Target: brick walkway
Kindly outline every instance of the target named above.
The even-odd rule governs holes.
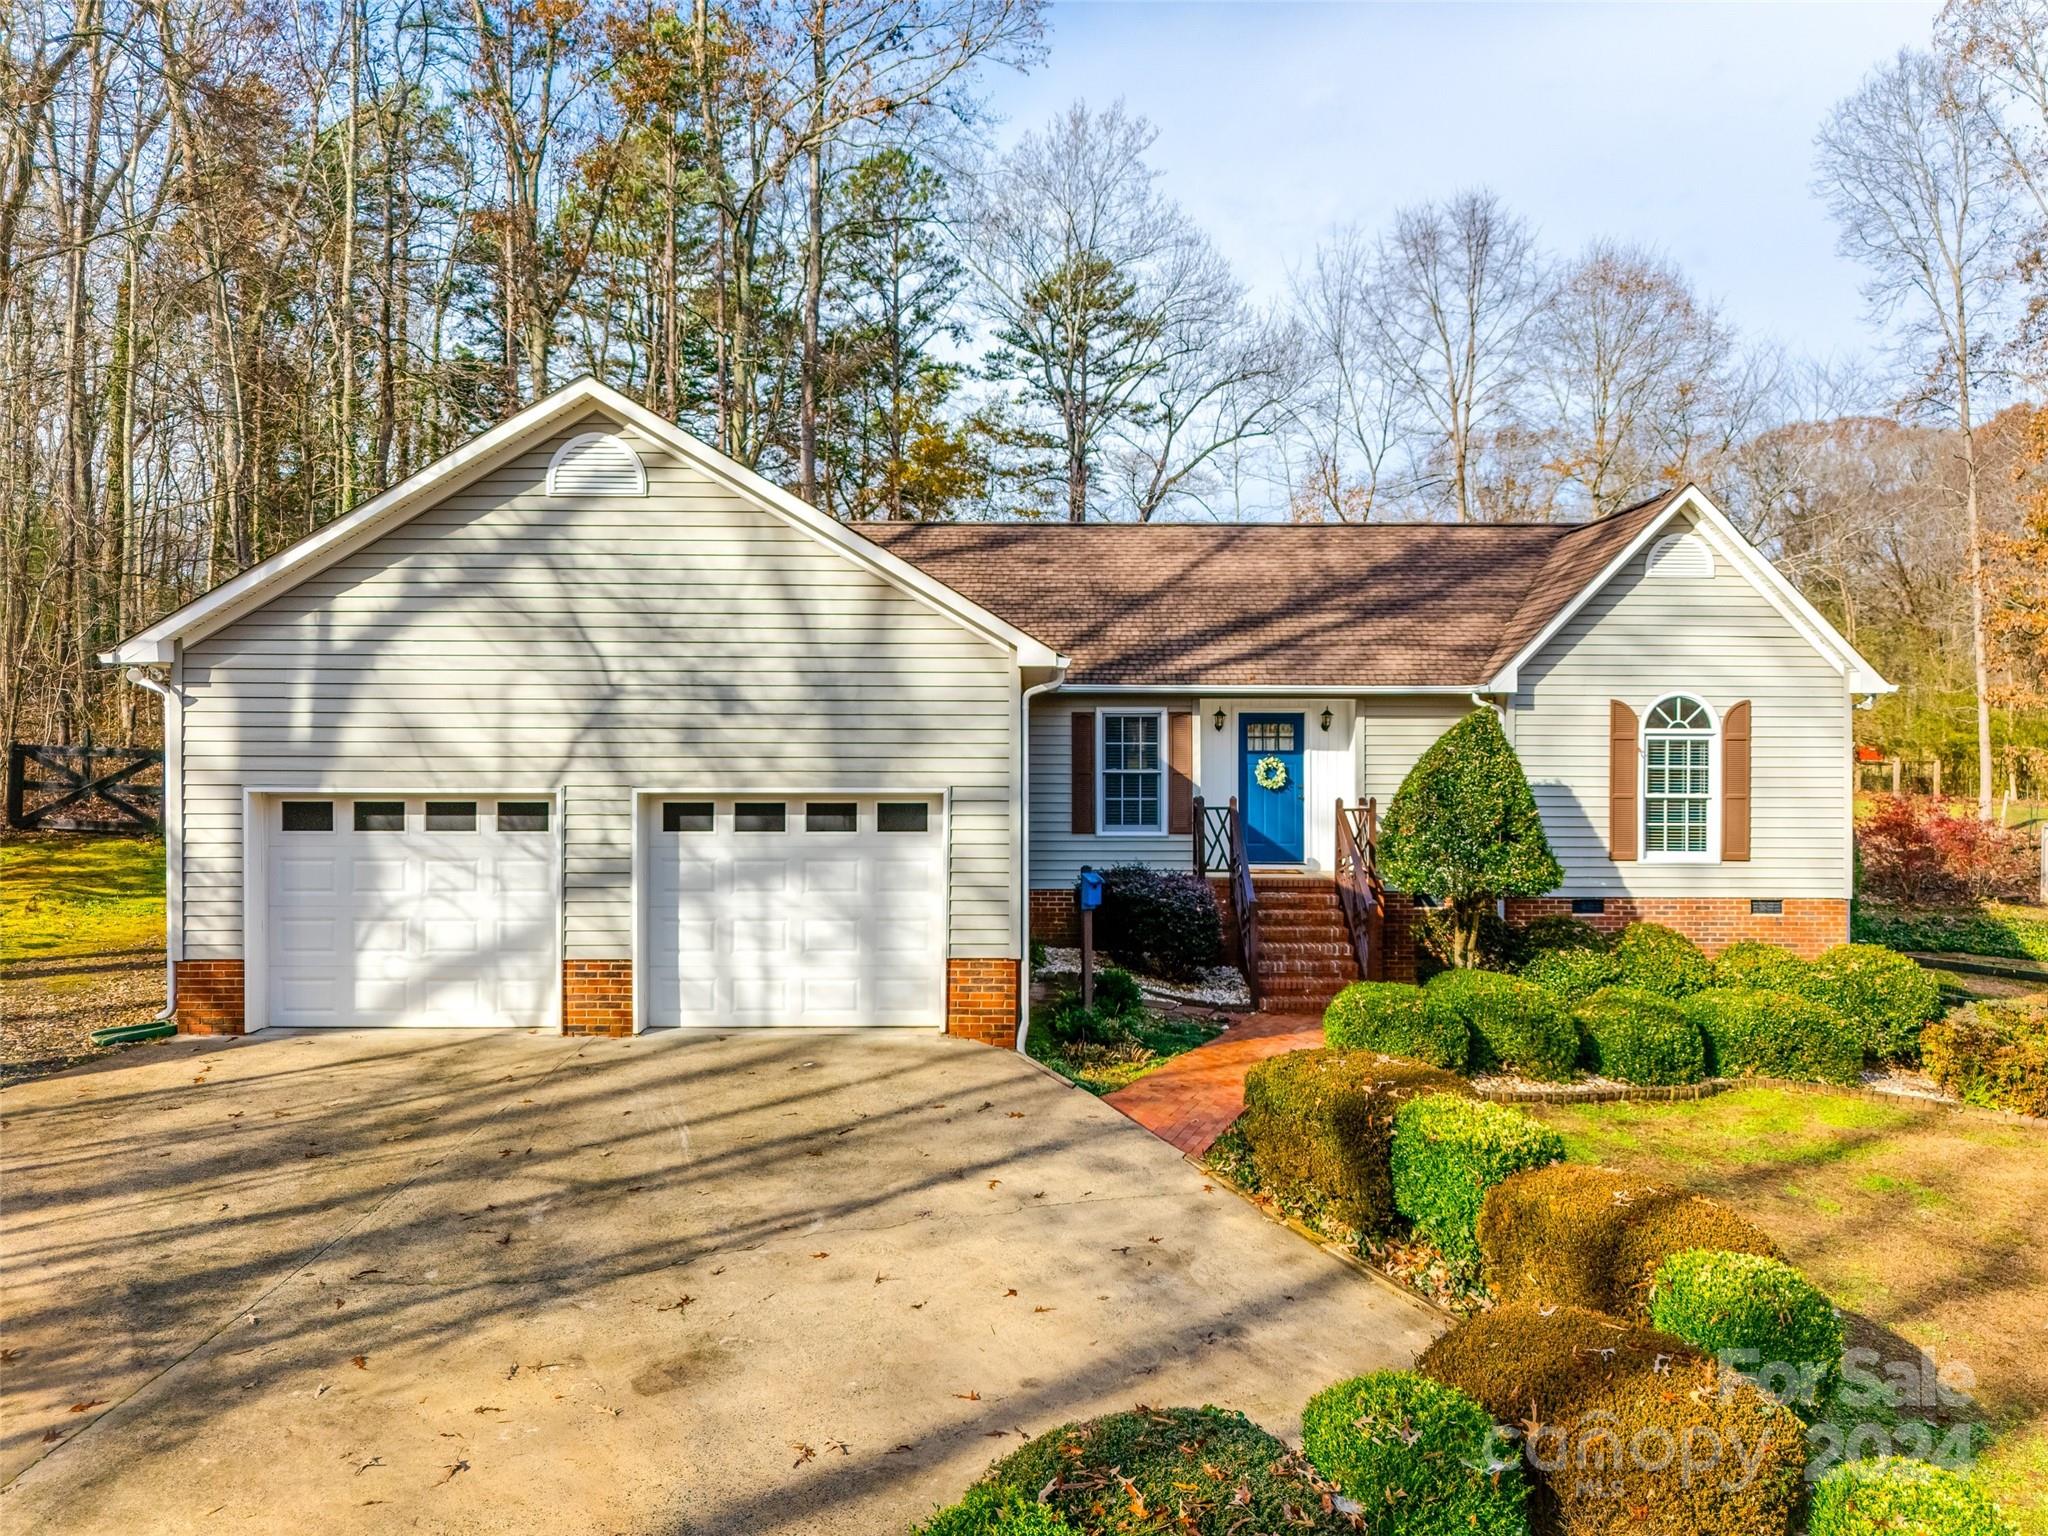
[[[1243,1108],[1243,1083],[1249,1068],[1259,1060],[1296,1049],[1319,1047],[1324,1043],[1320,1016],[1255,1013],[1234,1024],[1214,1040],[1185,1053],[1124,1088],[1105,1096],[1104,1101],[1188,1155],[1200,1155],[1226,1130]]]

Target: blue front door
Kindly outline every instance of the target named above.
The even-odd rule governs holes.
[[[1253,863],[1302,863],[1304,854],[1304,716],[1297,714],[1240,716],[1241,752],[1239,803],[1244,809],[1247,858]],[[1267,764],[1266,779],[1279,782],[1276,789],[1260,784],[1260,764]]]

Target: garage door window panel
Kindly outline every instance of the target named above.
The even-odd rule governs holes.
[[[356,832],[403,832],[405,828],[405,807],[403,802],[381,801],[354,801],[353,806],[353,827]]]
[[[450,832],[475,832],[477,823],[477,802],[427,801],[425,807],[425,826],[427,831]]]
[[[740,802],[735,808],[735,830],[744,833],[779,833],[786,830],[787,808],[781,803]]]
[[[281,805],[281,830],[290,833],[331,833],[334,829],[332,801],[284,801]]]
[[[709,833],[715,829],[715,810],[712,802],[665,802],[662,807],[662,830],[667,833]]]
[[[545,832],[550,826],[550,805],[546,802],[501,802],[496,806],[497,827],[500,832]]]
[[[806,831],[814,833],[853,833],[858,831],[858,807],[850,802],[811,802],[806,805],[805,819]]]
[[[885,833],[923,833],[929,829],[929,806],[921,802],[911,803],[882,802],[878,808],[878,831]]]

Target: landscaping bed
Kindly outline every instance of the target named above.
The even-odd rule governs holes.
[[[1226,1025],[1211,1018],[1185,1014],[1148,1011],[1131,1022],[1128,1035],[1122,1039],[1098,1043],[1081,1041],[1061,1042],[1039,1024],[1047,1009],[1042,1004],[1033,1008],[1033,1026],[1027,1041],[1027,1054],[1097,1096],[1125,1087],[1178,1055],[1216,1038]]]

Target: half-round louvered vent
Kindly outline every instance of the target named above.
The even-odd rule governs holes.
[[[1705,541],[1692,533],[1670,535],[1658,540],[1650,549],[1646,563],[1646,574],[1653,577],[1684,578],[1711,578],[1715,572],[1712,552]]]
[[[645,496],[646,488],[645,471],[639,457],[623,439],[610,433],[587,433],[571,439],[558,450],[550,462],[546,493],[552,496]]]

